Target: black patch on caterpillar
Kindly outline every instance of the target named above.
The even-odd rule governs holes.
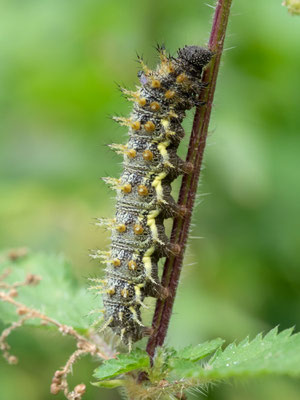
[[[106,278],[102,281],[105,324],[102,329],[109,327],[129,346],[149,333],[149,329],[144,327],[141,321],[141,310],[145,297],[161,297],[163,290],[159,281],[157,264],[160,258],[167,256],[170,248],[164,227],[164,219],[175,216],[178,212],[176,203],[171,195],[171,182],[184,171],[184,162],[177,156],[177,148],[185,133],[181,124],[187,110],[200,104],[199,96],[202,85],[201,80],[203,69],[210,61],[212,54],[208,49],[196,46],[186,46],[179,50],[176,58],[167,56],[164,49],[158,48],[161,64],[153,71],[149,70],[140,58],[142,69],[138,74],[141,86],[134,92],[123,89],[123,91],[134,104],[129,118],[114,118],[122,125],[129,126],[129,139],[127,145],[110,145],[119,153],[124,154],[123,173],[119,179],[105,178],[117,191],[116,211],[115,220],[99,221],[112,230],[110,252],[96,252],[96,257],[102,258],[107,265],[105,270]]]

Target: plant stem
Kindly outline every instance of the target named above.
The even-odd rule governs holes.
[[[165,300],[157,300],[156,307],[152,323],[153,333],[148,342],[147,351],[151,358],[154,356],[156,347],[163,345],[167,332],[175,298],[181,270],[183,262],[183,258],[190,227],[191,220],[200,174],[210,118],[216,84],[224,42],[225,36],[232,0],[218,0],[216,5],[212,28],[210,37],[208,47],[215,55],[203,75],[203,83],[207,84],[201,94],[201,99],[206,105],[196,108],[186,161],[190,163],[194,166],[193,172],[184,176],[182,182],[180,190],[178,204],[186,207],[188,211],[184,218],[176,218],[174,221],[171,236],[171,243],[180,245],[180,252],[178,255],[169,257],[165,263],[162,278],[162,285],[169,289],[170,296]]]

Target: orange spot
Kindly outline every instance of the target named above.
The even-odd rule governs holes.
[[[117,258],[115,258],[112,262],[113,266],[115,267],[119,267],[121,265],[121,261]]]
[[[185,74],[183,73],[179,75],[176,77],[176,82],[179,83],[183,83],[187,78]]]
[[[175,92],[171,90],[167,90],[165,93],[165,97],[168,99],[170,99],[174,97],[175,96]]]
[[[160,109],[160,106],[158,102],[153,102],[150,104],[150,108],[151,110],[156,112],[157,111]]]
[[[132,191],[132,187],[131,184],[127,183],[123,185],[122,190],[124,193],[130,193]]]
[[[112,287],[110,288],[105,292],[111,296],[115,294],[115,289],[116,288]]]
[[[127,153],[128,157],[133,158],[137,157],[136,156],[136,150],[134,149],[130,149],[126,151],[128,152]]]
[[[145,106],[147,102],[146,98],[139,98],[137,102],[138,102],[138,103],[141,107]]]
[[[116,228],[118,232],[123,233],[126,231],[126,226],[125,224],[121,224],[116,227]]]
[[[144,229],[141,225],[137,224],[135,225],[134,226],[134,232],[136,235],[140,235],[143,234],[144,230]]]
[[[159,80],[153,79],[155,80],[152,80],[151,84],[152,88],[160,88],[161,86],[161,84]]]
[[[131,260],[128,262],[128,268],[133,271],[136,269],[137,265],[135,261]]]
[[[169,74],[170,72],[170,74],[175,72],[175,70],[172,64],[169,64],[168,69],[167,70]]]
[[[127,298],[129,294],[129,291],[128,290],[124,288],[125,289],[121,290],[121,295],[125,298]]]
[[[152,121],[148,121],[144,126],[145,130],[148,132],[152,132],[156,129],[155,125]]]
[[[139,185],[138,188],[138,194],[141,196],[147,196],[149,192],[146,186],[144,185]]]
[[[143,153],[143,158],[147,161],[151,161],[153,158],[153,153],[149,150],[145,150]]]
[[[139,130],[141,128],[141,124],[140,121],[134,121],[131,125],[132,129],[137,130]]]

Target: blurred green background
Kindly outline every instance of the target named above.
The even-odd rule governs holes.
[[[154,44],[164,42],[171,53],[184,44],[206,44],[209,34],[213,10],[203,1],[154,0],[150,1],[58,0],[1,0],[0,8],[0,248],[24,247],[49,252],[63,252],[72,262],[77,276],[84,285],[86,276],[98,272],[100,266],[88,259],[88,250],[108,246],[108,233],[93,226],[93,217],[114,215],[113,195],[99,178],[103,176],[119,176],[121,159],[104,145],[126,141],[126,131],[109,120],[111,115],[128,113],[130,106],[120,95],[115,82],[131,87],[137,84],[136,50],[153,66],[156,62]],[[200,203],[195,211],[193,228],[167,343],[178,347],[218,337],[233,341],[275,326],[300,328],[299,212],[300,208],[299,162],[300,90],[300,18],[290,16],[279,0],[236,1],[233,5],[221,71],[219,77],[199,196]],[[21,361],[17,366],[9,366],[0,359],[1,400],[50,400],[49,388],[53,371],[63,364],[73,348],[73,341],[57,335],[26,328],[12,335],[10,342]],[[296,380],[272,378],[216,388],[207,395],[208,400],[299,399],[300,385]],[[76,365],[73,383],[89,382],[95,363],[87,359]],[[101,391],[88,385],[86,399],[119,399],[118,391]],[[190,113],[185,123],[188,137],[193,119]],[[181,145],[180,154],[186,154],[187,140]],[[196,393],[194,398],[205,398]]]

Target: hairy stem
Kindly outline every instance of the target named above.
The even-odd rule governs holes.
[[[183,258],[190,227],[191,220],[200,174],[203,158],[214,95],[227,26],[232,0],[218,0],[216,5],[212,28],[210,37],[208,47],[215,55],[209,65],[204,72],[203,81],[207,85],[201,94],[201,99],[206,105],[196,108],[186,161],[192,163],[194,167],[192,174],[185,175],[182,181],[179,197],[178,204],[186,207],[188,211],[184,218],[176,218],[174,221],[171,236],[171,242],[180,246],[180,254],[169,257],[165,262],[162,279],[162,285],[169,289],[170,296],[165,300],[158,300],[157,302],[152,325],[153,333],[148,342],[147,351],[152,360],[156,347],[163,345],[167,332],[171,316],[180,274],[182,268]]]

